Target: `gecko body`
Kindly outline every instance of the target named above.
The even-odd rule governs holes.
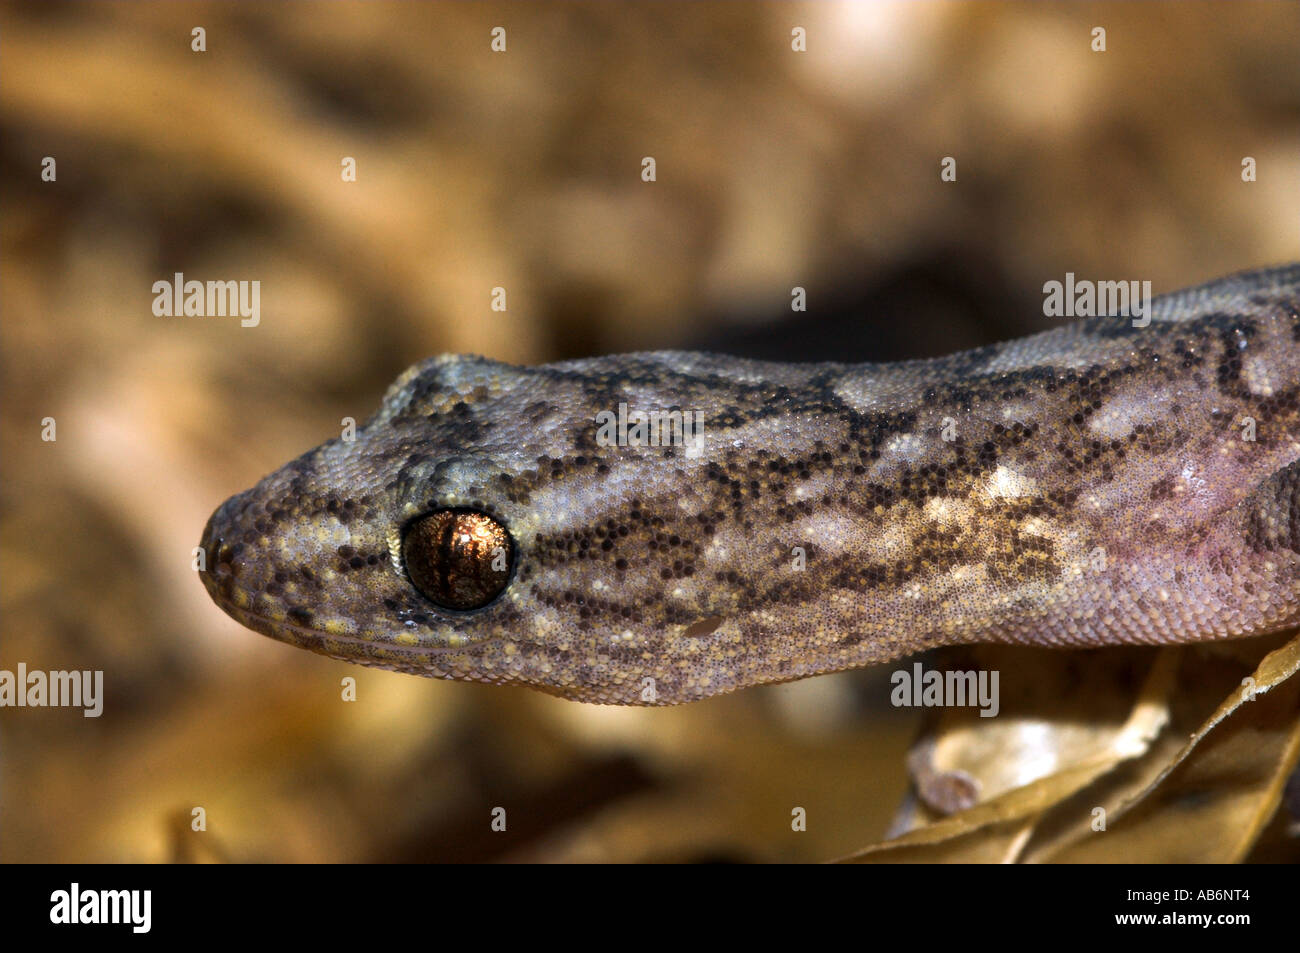
[[[1122,316],[1071,322],[1041,334],[942,358],[891,364],[776,364],[687,352],[629,354],[525,368],[462,355],[430,359],[404,372],[353,440],[333,439],[218,507],[203,533],[206,589],[227,613],[258,632],[341,659],[435,677],[526,685],[583,702],[672,705],[748,686],[878,663],[940,645],[989,641],[1055,646],[1185,643],[1266,633],[1300,623],[1300,265],[1246,273],[1155,300],[1146,328]],[[602,439],[601,425],[624,406],[649,413],[698,412],[699,443],[632,446]]]

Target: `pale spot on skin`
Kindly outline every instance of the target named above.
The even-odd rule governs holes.
[[[818,548],[829,554],[851,551],[856,545],[859,526],[851,516],[834,512],[821,513],[795,523],[795,534],[798,538],[815,540]]]
[[[1181,482],[1174,485],[1174,489],[1176,493],[1189,491],[1196,494],[1206,488],[1206,480],[1200,475],[1198,466],[1191,462],[1186,462],[1180,474]]]
[[[945,526],[960,526],[969,525],[974,509],[964,500],[954,497],[934,497],[927,500],[924,507],[924,514],[927,519]]]
[[[996,499],[1014,499],[1033,493],[1036,489],[1036,483],[1033,478],[1016,472],[1000,464],[990,478],[987,488],[988,495]]]
[[[1011,401],[1001,408],[1000,415],[1003,420],[1014,423],[1028,424],[1035,415],[1032,405],[1019,401]]]
[[[1090,431],[1100,437],[1111,439],[1117,439],[1125,437],[1132,432],[1135,421],[1131,402],[1120,400],[1110,400],[1088,420],[1088,427]]]
[[[1275,384],[1268,360],[1264,354],[1258,353],[1246,354],[1242,361],[1242,378],[1251,394],[1262,397],[1271,397],[1275,392]]]
[[[788,495],[789,499],[794,502],[810,499],[816,499],[824,495],[832,489],[833,483],[831,474],[823,474],[806,480],[802,480],[796,484]]]
[[[1111,440],[1125,438],[1140,424],[1158,422],[1166,417],[1169,406],[1176,396],[1163,391],[1152,391],[1148,386],[1135,386],[1119,392],[1107,398],[1088,420],[1088,430],[1098,437]]]
[[[901,558],[906,552],[910,545],[908,536],[902,524],[893,523],[884,528],[882,532],[876,534],[864,541],[863,552],[866,557],[878,561],[885,561]]]
[[[926,450],[927,442],[915,434],[904,434],[898,436],[886,443],[884,448],[888,453],[897,454],[908,459],[913,459],[918,457]]]

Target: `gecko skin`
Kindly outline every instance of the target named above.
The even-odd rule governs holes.
[[[204,530],[205,586],[221,608],[251,629],[335,658],[434,677],[526,685],[574,700],[616,704],[675,704],[749,686],[879,663],[936,646],[982,641],[1054,646],[1188,643],[1261,634],[1300,624],[1300,264],[1236,276],[1155,300],[1145,329],[1123,316],[1074,321],[1042,334],[938,359],[889,364],[778,364],[683,352],[629,354],[525,368],[462,355],[433,358],[404,372],[353,441],[329,440],[221,505]],[[403,536],[426,515],[454,508],[486,515],[513,543],[499,597],[473,612],[444,609],[413,583]],[[602,446],[596,417],[622,404],[632,409],[702,411],[702,452],[692,458],[681,446]],[[445,542],[440,523],[430,533],[434,578]]]

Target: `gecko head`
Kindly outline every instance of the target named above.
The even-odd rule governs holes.
[[[742,512],[730,482],[711,479],[696,420],[681,414],[702,412],[706,394],[689,392],[696,375],[673,375],[660,354],[521,368],[472,357],[438,357],[411,368],[392,385],[379,412],[362,426],[303,455],[216,509],[203,533],[204,585],[221,608],[244,625],[280,640],[348,661],[442,678],[526,685],[569,698],[615,704],[667,704],[699,698],[751,683],[738,647],[747,634],[724,623],[745,593],[730,548],[747,544],[737,525]],[[672,438],[647,447],[618,440],[619,403],[679,415],[663,421]]]

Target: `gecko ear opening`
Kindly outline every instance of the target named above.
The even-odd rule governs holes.
[[[510,580],[515,558],[514,544],[505,526],[492,517],[479,511],[462,509],[440,509],[418,518],[407,527],[402,544],[403,563],[410,581],[426,598],[441,608],[454,611],[469,611],[485,607],[504,591]]]

